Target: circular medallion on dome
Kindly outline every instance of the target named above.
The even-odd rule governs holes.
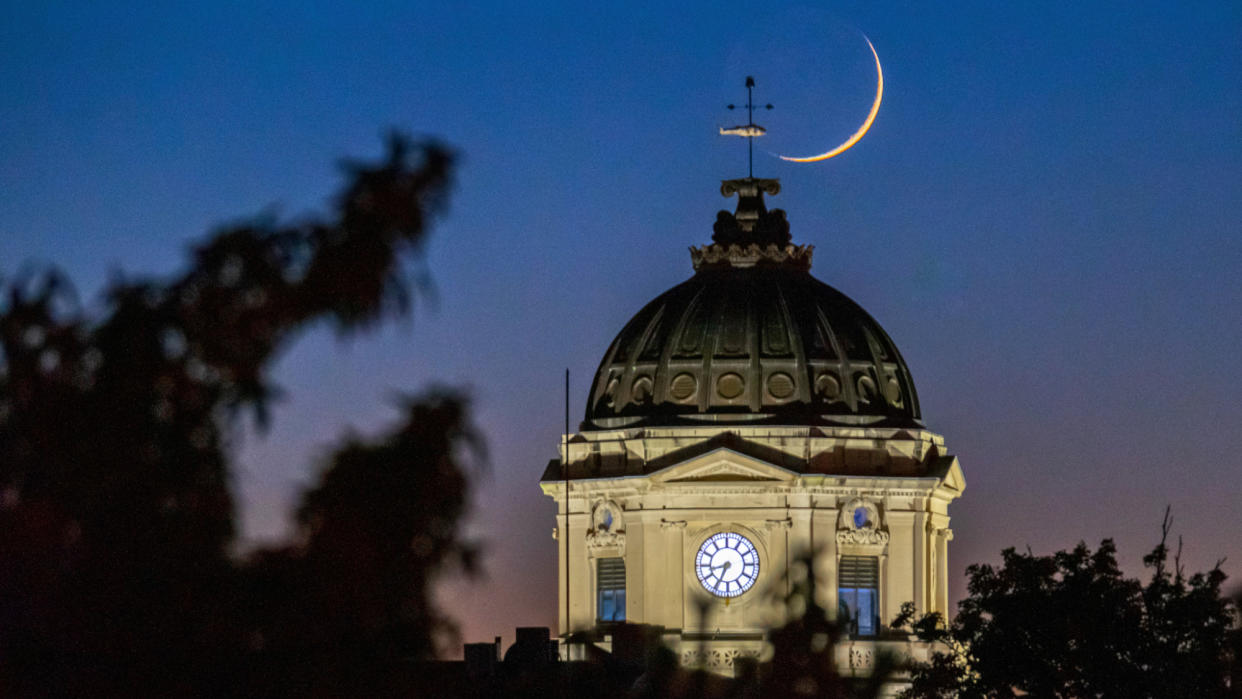
[[[816,393],[827,401],[835,401],[840,397],[841,391],[840,384],[836,377],[826,372],[819,375],[816,380]]]
[[[679,373],[671,382],[669,392],[672,397],[677,400],[686,400],[690,398],[695,394],[697,387],[697,382],[693,375],[686,373]]]
[[[782,372],[772,374],[769,378],[767,384],[769,393],[775,398],[785,400],[794,394],[794,381],[790,375]]]
[[[743,393],[745,384],[743,377],[736,373],[727,373],[720,376],[717,382],[717,390],[720,396],[726,399],[734,399],[738,397]]]
[[[891,403],[900,405],[901,391],[899,383],[895,377],[890,376],[885,385],[885,390],[886,396]]]
[[[857,381],[857,385],[859,400],[865,403],[870,403],[874,401],[877,395],[875,382],[868,376],[864,375],[858,377]]]
[[[634,402],[639,403],[645,403],[652,397],[652,382],[650,378],[643,376],[638,378],[633,382],[631,390],[631,397]]]

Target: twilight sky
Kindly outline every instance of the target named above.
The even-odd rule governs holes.
[[[55,261],[75,279],[82,297],[92,301],[112,270],[168,274],[181,266],[186,245],[221,223],[270,212],[294,217],[321,209],[340,182],[334,166],[343,156],[376,157],[388,127],[436,136],[462,153],[450,212],[435,228],[423,262],[435,281],[436,299],[417,306],[413,320],[343,343],[324,330],[310,333],[281,359],[276,375],[287,394],[267,435],[247,434],[238,447],[237,495],[250,540],[281,537],[290,505],[329,444],[346,430],[371,431],[393,418],[389,397],[436,382],[470,387],[493,460],[476,493],[471,530],[488,544],[486,580],[446,585],[442,595],[469,640],[485,640],[521,625],[555,625],[554,509],[536,484],[560,437],[563,368],[572,370],[572,420],[580,420],[591,376],[613,336],[645,302],[692,274],[687,247],[709,241],[722,179],[745,175],[745,144],[715,134],[739,118],[722,106],[746,100],[742,79],[755,75],[769,133],[756,154],[756,175],[781,178],[784,190],[768,204],[787,209],[795,242],[816,245],[814,274],[868,308],[900,347],[915,378],[926,422],[961,460],[969,488],[953,509],[952,570],[1028,544],[1039,553],[1114,536],[1130,574],[1157,539],[1163,507],[1170,503],[1191,570],[1228,555],[1225,571],[1242,579],[1242,6],[1236,2],[1046,3],[834,3],[830,9],[717,1],[696,3],[480,3],[241,3],[208,7],[7,2],[0,20],[0,274],[11,275],[25,261]],[[885,67],[885,100],[870,134],[853,150],[825,163],[793,166],[764,152],[821,153],[853,133],[869,107],[875,74],[859,29],[871,38]]]

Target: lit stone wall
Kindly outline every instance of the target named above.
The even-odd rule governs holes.
[[[727,674],[738,655],[762,656],[764,630],[782,622],[782,607],[772,604],[771,597],[787,594],[791,569],[801,555],[816,551],[817,602],[833,615],[837,609],[837,563],[842,555],[876,556],[879,562],[879,619],[890,622],[904,602],[913,601],[919,611],[947,611],[947,542],[952,538],[947,508],[966,486],[958,462],[945,452],[943,438],[926,430],[822,427],[702,428],[694,427],[585,432],[569,436],[568,614],[566,618],[565,481],[560,462],[550,463],[541,486],[558,504],[560,633],[593,628],[596,618],[596,558],[620,556],[626,561],[626,621],[665,627],[665,641],[689,664],[702,664]],[[754,588],[727,602],[711,596],[700,584],[692,566],[699,546],[710,535],[725,531],[741,533],[756,546],[761,561]],[[839,649],[842,672],[865,672],[877,644],[895,641],[854,641]],[[927,650],[904,640],[897,651],[920,656]],[[861,507],[867,515],[864,527],[855,526],[853,512]],[[699,611],[711,601],[706,621]]]

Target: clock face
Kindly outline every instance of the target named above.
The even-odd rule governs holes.
[[[716,596],[729,598],[738,596],[750,589],[757,579],[759,570],[759,555],[751,541],[739,534],[732,532],[722,532],[709,537],[700,547],[695,560],[695,567],[698,579],[706,590]]]

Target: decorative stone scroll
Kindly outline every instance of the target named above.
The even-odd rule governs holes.
[[[772,178],[747,178],[723,180],[721,184],[721,196],[728,197],[738,194],[742,197],[759,197],[761,192],[774,196],[780,193],[780,185],[779,180]]]
[[[837,544],[881,545],[887,545],[890,539],[889,533],[877,530],[843,530],[836,533]]]
[[[596,503],[592,511],[591,519],[592,527],[586,532],[586,544],[589,552],[594,555],[606,550],[615,551],[617,555],[624,555],[625,539],[625,533],[622,509],[618,504],[610,500],[603,500]]]
[[[838,544],[881,546],[887,545],[891,535],[883,528],[879,509],[873,502],[860,498],[853,498],[840,511],[836,539]]]
[[[952,528],[938,526],[935,522],[929,519],[924,527],[928,535],[944,539],[946,541],[952,541],[954,537]]]

